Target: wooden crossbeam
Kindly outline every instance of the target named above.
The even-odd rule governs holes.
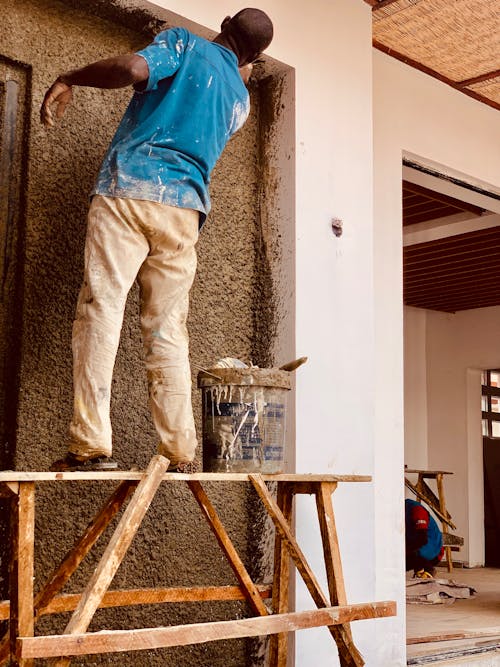
[[[278,532],[286,544],[290,554],[310,593],[316,605],[320,608],[328,607],[329,603],[322,590],[281,511],[269,492],[261,476],[256,474],[251,474],[250,479],[273,521]],[[337,644],[342,667],[361,667],[365,664],[361,655],[353,643],[348,633],[330,626],[329,629]]]
[[[144,476],[144,471],[128,470],[130,471],[115,471],[53,472],[45,471],[41,472],[21,471],[0,471],[0,483],[7,482],[36,482],[53,481],[57,482],[72,481],[99,481],[142,480]],[[295,481],[313,482],[318,481],[345,482],[368,482],[372,480],[370,475],[327,475],[308,473],[301,474],[293,473],[280,473],[278,474],[262,474],[264,481],[284,482]],[[249,482],[249,473],[210,473],[206,472],[185,474],[171,473],[164,473],[163,482],[171,482],[186,481],[191,480],[209,482],[217,481],[244,482]]]
[[[161,455],[156,455],[152,459],[142,480],[139,484],[116,529],[97,567],[94,572],[70,621],[65,629],[64,634],[79,634],[86,631],[125,555],[143,519],[168,467],[169,460]],[[53,667],[67,667],[70,663],[70,659],[62,658],[55,663]],[[64,651],[55,655],[65,655]]]
[[[238,620],[190,624],[186,625],[134,630],[104,631],[83,634],[56,636],[22,637],[18,638],[18,653],[25,659],[58,657],[62,653],[70,656],[154,649],[176,646],[182,646],[245,637],[252,637],[316,627],[343,624],[353,621],[394,616],[396,612],[396,604],[392,601],[356,604],[348,606],[334,607]]]
[[[109,591],[105,594],[98,608],[107,608],[139,605],[190,602],[223,601],[245,600],[246,596],[239,586],[209,586],[205,587],[149,588]],[[40,611],[38,616],[69,612],[75,610],[81,600],[82,594],[66,594],[57,596]],[[9,620],[10,608],[9,600],[0,602],[0,621]],[[272,598],[272,587],[269,585],[256,585],[262,599]]]
[[[210,501],[201,484],[197,481],[188,481],[188,485],[200,507],[221,548],[225,555],[237,578],[248,601],[255,612],[261,616],[265,616],[269,613],[257,589],[229,537],[214,507]]]

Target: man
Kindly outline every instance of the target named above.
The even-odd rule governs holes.
[[[105,157],[94,188],[88,218],[84,276],[73,329],[74,409],[67,456],[51,465],[54,470],[104,470],[118,467],[112,459],[112,433],[109,413],[111,382],[127,295],[137,276],[141,293],[141,323],[152,417],[160,439],[159,452],[170,459],[172,469],[189,472],[197,444],[191,401],[191,382],[186,324],[189,291],[196,271],[195,243],[210,208],[208,185],[211,171],[230,137],[243,125],[249,113],[249,97],[245,85],[251,70],[251,64],[272,41],[273,27],[269,17],[260,10],[247,8],[223,20],[221,31],[211,43],[180,27],[161,32],[149,46],[137,53],[104,60],[59,76],[46,93],[41,109],[41,122],[49,127],[54,126],[53,105],[58,119],[72,99],[72,85],[106,88],[134,86],[134,94]]]
[[[427,510],[419,503],[410,499],[405,499],[405,506],[406,565],[406,571],[414,569],[414,576],[421,578],[430,578],[434,576],[435,566],[442,558],[444,551],[442,543],[442,535],[436,522]]]

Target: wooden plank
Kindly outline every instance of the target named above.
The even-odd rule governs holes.
[[[219,544],[235,574],[249,603],[254,611],[260,615],[265,617],[269,613],[261,598],[258,590],[247,571],[228,535],[214,507],[210,501],[201,484],[197,481],[188,481],[188,485],[203,513]]]
[[[443,533],[443,545],[451,547],[454,546],[459,547],[464,545],[464,538],[460,536],[451,533],[445,532],[447,533]]]
[[[428,499],[428,504],[435,509],[439,510],[439,500],[434,492],[428,485],[424,479],[419,475],[418,480],[415,486],[419,491],[422,495]]]
[[[35,496],[35,485],[31,482],[27,482],[20,485],[18,495],[13,499],[12,534],[10,574],[10,597],[11,603],[10,626],[10,643],[11,663],[12,667],[30,667],[34,664],[31,659],[21,658],[16,653],[17,640],[19,636],[32,636],[34,632],[33,593],[34,559]]]
[[[274,553],[274,566],[272,608],[274,614],[283,614],[289,611],[290,560],[286,544],[276,530]],[[269,649],[269,667],[286,667],[288,656],[288,631],[271,635]],[[286,483],[279,483],[277,490],[277,504],[282,512],[284,519],[291,528],[293,505],[293,490],[296,484]]]
[[[48,658],[62,655],[83,655],[140,650],[149,650],[166,647],[192,645],[212,641],[258,636],[280,632],[292,632],[297,630],[368,619],[388,617],[396,615],[396,603],[392,601],[354,604],[346,607],[329,607],[321,609],[237,620],[190,624],[186,625],[134,630],[106,631],[74,635],[48,636],[20,638],[18,642],[20,653],[24,658]]]
[[[429,471],[431,470],[411,469],[405,468],[404,472],[414,474],[420,474],[424,477],[434,478],[437,474],[448,475],[452,475],[455,473],[448,471],[441,470],[437,470]]]
[[[147,473],[143,471],[117,471],[59,472],[0,471],[0,482],[35,481],[77,481],[94,480],[98,481],[129,480],[142,480]],[[262,474],[263,479],[267,481],[297,481],[366,482],[370,482],[373,478],[368,475],[336,475],[282,473],[278,474]],[[249,482],[249,473],[197,473],[191,474],[165,473],[162,481],[168,482],[193,480],[206,482],[217,481]]]
[[[63,634],[78,634],[86,631],[100,603],[123,559],[143,519],[168,467],[169,460],[161,455],[157,455],[152,458],[145,475],[137,487],[99,563],[90,579],[81,599]],[[69,658],[62,658],[56,662],[56,667],[67,667],[70,663]],[[63,652],[56,655],[64,655]]]
[[[440,512],[438,508],[433,507],[430,499],[422,493],[405,477],[405,486],[409,489],[420,499],[427,503],[432,509],[432,510],[441,521],[448,524],[453,530],[457,530],[455,524],[448,519]]]
[[[98,608],[105,608],[140,605],[188,602],[225,601],[242,600],[246,599],[239,586],[217,586],[212,587],[193,587],[138,589],[107,591]],[[81,600],[81,594],[65,594],[57,596],[43,608],[39,612],[39,616],[74,611]],[[0,605],[0,621],[9,620],[10,601],[2,601]],[[269,585],[256,585],[262,599],[272,598],[272,587]]]
[[[66,555],[62,562],[51,575],[45,585],[35,598],[34,605],[35,619],[42,613],[44,608],[64,586],[119,510],[129,494],[137,485],[138,481],[123,481],[107,501],[88,526],[85,532]],[[0,667],[8,660],[9,652],[9,633],[8,631],[0,643]],[[0,607],[0,618],[5,618],[5,612],[9,616],[9,602],[1,602]]]
[[[261,476],[257,475],[250,475],[251,480],[272,519],[279,534],[286,543],[291,556],[309,591],[315,603],[319,608],[328,607],[329,603],[297,542],[281,511],[269,492]],[[336,642],[343,661],[342,667],[358,667],[364,665],[364,661],[353,643],[347,641],[345,635],[340,635],[329,628]]]
[[[475,630],[457,630],[447,633],[438,632],[422,636],[408,637],[405,644],[409,645],[447,641],[479,638],[494,637],[500,637],[500,626],[495,626],[493,627],[483,628]]]

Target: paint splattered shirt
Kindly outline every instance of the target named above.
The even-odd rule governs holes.
[[[210,210],[209,184],[211,171],[230,137],[244,124],[249,112],[249,95],[239,73],[237,57],[231,50],[197,36],[182,28],[174,28],[160,33],[149,46],[137,53],[148,62],[149,78],[145,89],[134,94],[105,156],[93,193],[102,195],[150,200],[178,207],[199,210],[201,226]]]

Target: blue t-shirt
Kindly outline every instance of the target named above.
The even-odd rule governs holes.
[[[174,28],[160,33],[149,46],[137,53],[147,61],[149,73],[146,89],[134,94],[111,143],[100,170],[93,194],[149,200],[178,207],[199,210],[201,225],[210,209],[208,186],[211,171],[230,137],[244,124],[249,112],[249,96],[238,70],[238,61],[235,53],[225,47],[197,36],[182,28]]]

